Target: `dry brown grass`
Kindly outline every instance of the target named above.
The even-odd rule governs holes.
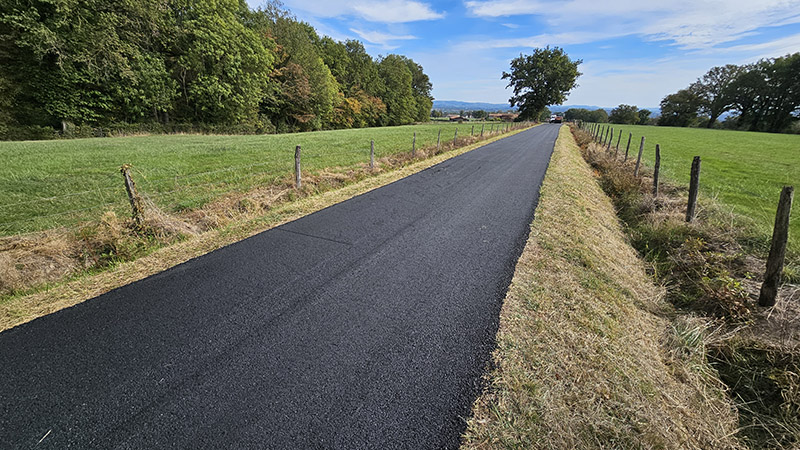
[[[484,139],[460,139],[458,148],[447,142],[437,153],[435,147],[418,149],[416,156],[404,155],[381,159],[374,170],[365,165],[355,168],[332,168],[314,173],[303,172],[303,190],[294,190],[292,177],[288,175],[276,185],[265,186],[246,193],[235,193],[180,216],[167,215],[148,202],[148,232],[144,235],[134,233],[127,221],[108,213],[98,224],[90,224],[77,231],[57,230],[0,240],[0,294],[38,285],[37,291],[8,296],[0,302],[0,331],[4,330],[97,296],[117,287],[136,281],[221,247],[390,183],[473,149],[524,130],[517,131]],[[101,273],[91,273],[86,270],[103,268]]]
[[[566,126],[560,135],[545,181],[528,243],[520,259],[502,310],[493,370],[487,375],[488,388],[476,402],[463,441],[464,448],[739,448],[735,437],[738,418],[697,347],[711,331],[706,325],[675,326],[668,318],[672,310],[663,300],[663,290],[653,285],[635,251],[628,245],[613,207],[592,176]]]
[[[685,222],[687,189],[673,186],[668,179],[661,183],[661,195],[654,199],[651,192],[652,179],[646,174],[638,179],[634,177],[631,163],[623,163],[587,139],[585,133],[575,129],[574,133],[582,144],[584,158],[595,168],[602,187],[611,197],[624,224],[628,237],[648,263],[648,270],[654,278],[667,286],[667,299],[676,306],[679,314],[672,327],[675,338],[670,342],[685,350],[679,352],[697,363],[713,369],[708,374],[710,381],[721,380],[738,411],[739,425],[737,436],[742,443],[752,448],[796,448],[800,443],[800,311],[798,278],[791,260],[785,271],[786,282],[779,290],[777,305],[768,309],[757,305],[765,265],[764,252],[752,239],[748,220],[723,207],[713,198],[701,198],[698,216],[690,225]]]

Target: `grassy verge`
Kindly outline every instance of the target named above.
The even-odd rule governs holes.
[[[47,267],[48,260],[57,268],[53,270],[51,283],[41,284],[32,289],[15,291],[0,298],[0,331],[4,330],[97,296],[112,289],[146,277],[221,247],[390,183],[507,135],[499,135],[480,142],[476,142],[454,149],[443,145],[447,152],[433,155],[435,148],[421,149],[416,159],[400,155],[392,159],[385,159],[384,170],[371,171],[364,167],[336,172],[325,172],[307,175],[304,190],[296,191],[286,184],[255,189],[243,195],[232,194],[207,208],[192,212],[196,220],[207,220],[216,224],[196,234],[184,234],[177,242],[166,239],[159,245],[159,236],[144,237],[130,235],[128,228],[111,213],[99,225],[84,233],[94,234],[93,242],[110,247],[105,250],[111,255],[106,265],[90,270],[74,271],[74,265],[80,261],[62,247],[65,241],[63,236],[56,233],[32,236],[30,243],[16,241],[15,248],[0,249],[0,271],[0,280],[13,276],[2,271],[13,271],[16,264],[27,264],[26,260],[7,260],[16,248],[22,248],[27,258],[37,261],[37,265]],[[128,262],[114,252],[126,251],[126,247],[132,247]],[[177,227],[184,222],[172,220],[160,225]],[[41,279],[48,274],[44,269]]]
[[[688,186],[691,163],[694,156],[702,156],[701,194],[724,205],[735,214],[746,219],[739,224],[740,228],[750,234],[750,238],[761,250],[765,249],[771,236],[776,207],[781,189],[785,185],[797,185],[800,180],[800,135],[792,135],[707,129],[619,125],[611,124],[617,137],[622,132],[621,148],[624,153],[629,133],[633,135],[631,149],[634,159],[642,136],[647,137],[643,160],[652,167],[656,143],[662,147],[662,175],[681,186]],[[790,251],[800,257],[800,208],[795,208],[791,216]]]
[[[476,402],[463,441],[463,448],[735,448],[736,414],[704,356],[703,326],[692,321],[671,322],[672,309],[663,300],[663,291],[652,284],[635,252],[628,244],[610,201],[602,192],[569,133],[569,128],[563,127],[544,184],[527,245],[519,261],[501,313],[494,364],[487,377],[488,388]]]
[[[702,199],[702,209],[693,223],[685,223],[686,189],[662,182],[659,197],[653,198],[651,190],[652,180],[646,170],[643,177],[633,177],[633,162],[623,161],[591,142],[591,137],[576,129],[575,134],[582,146],[586,160],[596,169],[602,187],[612,199],[631,242],[645,260],[654,279],[667,287],[666,298],[676,307],[680,320],[690,320],[698,325],[695,341],[699,344],[699,357],[709,365],[726,385],[730,397],[737,407],[739,426],[736,437],[751,448],[797,448],[800,442],[800,305],[796,302],[800,295],[796,266],[788,266],[784,274],[785,284],[779,289],[778,304],[771,308],[758,307],[757,301],[765,263],[750,243],[751,236],[746,221],[707,198]]]

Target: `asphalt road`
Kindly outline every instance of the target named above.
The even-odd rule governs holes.
[[[456,448],[493,347],[501,304],[526,238],[559,125],[542,125],[447,161],[399,181],[263,233],[83,303],[0,333],[0,448],[406,448]]]

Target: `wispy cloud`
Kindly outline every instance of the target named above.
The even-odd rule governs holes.
[[[324,17],[329,18],[343,16],[354,16],[371,22],[382,23],[403,23],[441,19],[445,17],[444,13],[435,11],[429,3],[413,0],[380,0],[376,1],[358,0],[330,1],[308,0],[287,0],[285,4],[293,10],[298,9],[305,11],[316,17]]]
[[[368,31],[352,28],[349,30],[356,34],[364,40],[370,43],[382,46],[385,50],[391,50],[397,48],[397,45],[391,45],[391,41],[406,40],[410,40],[419,39],[415,36],[411,35],[396,35],[375,31]]]
[[[440,19],[444,18],[444,14],[434,11],[429,5],[415,1],[403,0],[391,0],[382,2],[370,2],[354,5],[353,9],[364,19],[375,22],[388,23],[398,23]]]
[[[661,0],[638,2],[620,1],[598,2],[594,0],[569,0],[554,7],[552,3],[521,0],[491,0],[487,1],[466,1],[465,5],[473,16],[489,18],[531,15],[540,16],[550,25],[566,31],[580,31],[589,26],[599,34],[605,34],[610,38],[622,35],[638,35],[653,41],[670,41],[684,49],[705,49],[736,41],[763,27],[800,23],[800,0],[786,0],[770,2],[760,2],[749,0],[714,0],[708,1],[686,0]]]
[[[780,38],[766,42],[751,44],[746,44],[731,46],[720,50],[725,53],[742,53],[753,54],[758,58],[763,58],[774,57],[794,53],[800,50],[800,34],[796,34],[789,36]]]

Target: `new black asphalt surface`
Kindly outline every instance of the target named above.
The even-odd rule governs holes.
[[[0,333],[0,448],[342,448],[456,448],[495,340],[500,307],[525,240],[559,126],[543,125],[467,153],[389,185],[263,233],[83,303]]]

